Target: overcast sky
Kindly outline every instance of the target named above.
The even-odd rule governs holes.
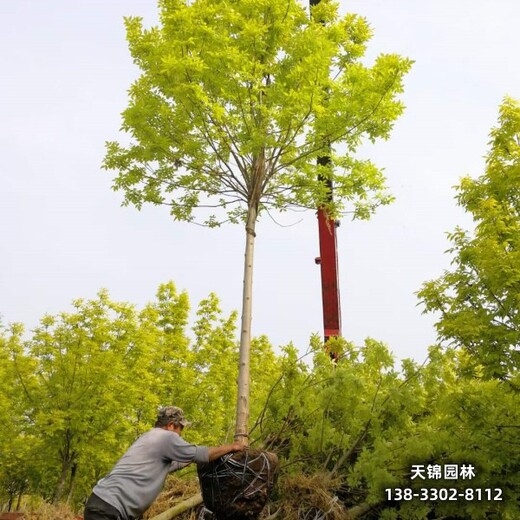
[[[101,169],[105,141],[117,139],[121,112],[127,104],[127,90],[137,73],[127,50],[122,20],[125,15],[142,16],[148,25],[158,19],[155,0],[0,0],[0,54],[1,58],[0,105],[1,180],[0,193],[1,254],[0,259],[0,313],[4,323],[19,321],[32,329],[44,314],[69,310],[73,298],[93,298],[101,287],[109,290],[113,298],[142,305],[153,299],[158,285],[169,280],[189,293],[193,306],[210,292],[217,293],[226,312],[240,308],[242,283],[243,229],[233,226],[212,230],[173,221],[164,210],[152,207],[141,210],[120,207],[122,195],[111,190],[111,175]],[[422,315],[414,294],[424,281],[437,277],[449,266],[446,233],[457,225],[470,226],[469,218],[455,205],[453,188],[462,175],[481,175],[490,129],[496,123],[498,106],[506,94],[520,99],[519,37],[520,3],[516,0],[354,0],[341,2],[342,10],[364,14],[376,31],[367,55],[370,60],[382,52],[396,52],[415,60],[403,97],[407,109],[389,141],[361,149],[361,155],[384,167],[392,193],[398,198],[391,207],[381,208],[369,223],[343,220],[338,232],[340,281],[344,336],[360,345],[367,336],[385,341],[398,358],[411,357],[422,361],[428,345],[436,341],[432,317]],[[267,334],[275,346],[292,341],[303,351],[312,332],[322,333],[320,273],[313,260],[318,254],[317,217],[311,212],[283,218],[285,224],[302,221],[293,227],[280,227],[265,217],[259,224],[255,265],[253,334]]]

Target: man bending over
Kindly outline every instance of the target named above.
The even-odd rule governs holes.
[[[84,514],[84,520],[134,520],[139,518],[154,501],[161,491],[168,473],[178,470],[193,462],[204,463],[214,460],[226,454],[244,450],[244,446],[239,442],[213,447],[191,445],[182,439],[181,432],[188,423],[181,408],[173,406],[167,406],[160,409],[155,426],[137,439],[115,465],[109,474],[98,482],[86,504]]]

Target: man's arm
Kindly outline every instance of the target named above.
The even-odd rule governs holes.
[[[240,442],[237,441],[231,444],[222,445],[217,447],[208,447],[209,457],[209,461],[212,461],[226,454],[245,450],[246,447]]]
[[[170,467],[169,471],[170,473],[178,471],[190,465],[192,463],[188,462],[184,462],[172,461]]]

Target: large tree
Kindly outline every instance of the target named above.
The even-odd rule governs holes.
[[[425,284],[419,294],[427,312],[436,312],[440,314],[436,325],[440,340],[466,349],[474,356],[475,364],[488,376],[508,379],[520,365],[520,133],[520,103],[510,98],[506,98],[500,108],[499,123],[491,132],[490,149],[486,159],[486,169],[484,174],[476,178],[463,178],[458,188],[458,204],[473,216],[475,228],[469,231],[458,228],[449,236],[453,245],[450,250],[453,256],[452,269],[448,270],[439,278]]]
[[[327,0],[312,8],[311,17],[297,0],[159,0],[160,25],[146,30],[140,18],[126,18],[127,36],[132,56],[143,73],[130,89],[130,104],[123,114],[123,130],[131,137],[128,146],[109,141],[104,166],[116,172],[114,187],[124,192],[126,203],[141,207],[145,202],[169,206],[174,219],[192,222],[198,218],[211,227],[228,221],[245,225],[244,280],[240,344],[240,368],[235,437],[247,443],[249,406],[249,367],[251,332],[253,257],[257,219],[267,209],[286,210],[292,207],[324,208],[333,219],[344,210],[366,219],[376,206],[390,202],[381,172],[371,162],[354,159],[353,154],[363,139],[387,138],[403,107],[395,96],[402,91],[402,79],[412,63],[396,55],[382,55],[369,67],[362,60],[371,31],[366,21],[355,15],[339,16],[337,3]],[[316,165],[318,156],[330,156],[329,164]],[[330,198],[329,185],[334,184],[334,200]]]

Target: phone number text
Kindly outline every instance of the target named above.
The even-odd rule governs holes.
[[[386,499],[389,501],[410,501],[414,500],[427,501],[456,501],[460,500],[469,501],[499,501],[503,500],[502,495],[502,489],[498,488],[468,488],[464,489],[448,488],[422,488],[417,490],[409,488],[385,488]]]

